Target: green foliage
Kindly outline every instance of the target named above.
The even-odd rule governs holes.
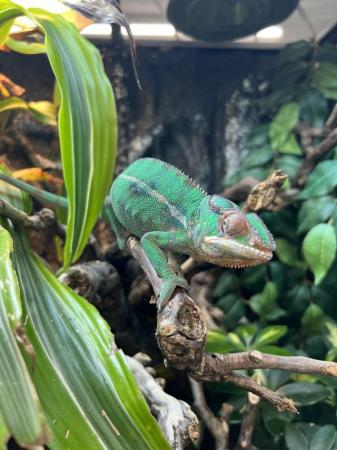
[[[69,203],[64,259],[65,266],[79,258],[101,211],[106,196],[111,184],[115,165],[117,142],[117,125],[114,96],[110,83],[105,73],[99,52],[94,46],[84,39],[74,26],[62,17],[39,9],[25,9],[8,0],[4,0],[0,6],[0,26],[20,15],[28,16],[45,35],[45,50],[57,82],[61,98],[61,102],[58,119],[63,172]]]
[[[305,259],[315,276],[315,284],[319,284],[326,274],[335,258],[336,248],[336,235],[333,226],[329,224],[322,223],[315,226],[308,232],[303,242],[303,252]]]
[[[4,217],[0,219],[0,448],[5,449],[8,438],[12,436],[26,448],[36,448],[46,444],[52,449],[135,449],[145,450],[170,448],[142,395],[122,352],[117,350],[109,327],[92,305],[59,282],[46,266],[29,248],[29,240],[23,231],[18,231]],[[8,0],[3,0],[0,5],[0,43],[7,42],[9,29],[17,16],[27,15],[45,35],[45,46],[27,45],[22,42],[8,42],[11,48],[29,54],[46,51],[49,60],[57,81],[60,98],[58,121],[63,168],[69,203],[69,211],[64,258],[65,266],[78,258],[98,217],[113,176],[116,152],[116,114],[112,88],[104,72],[100,56],[96,48],[82,37],[75,27],[59,16],[37,9],[25,9]],[[25,102],[21,99],[13,97],[0,103],[0,112],[18,108],[28,110],[44,123],[55,124],[55,106],[45,102]],[[0,182],[0,198],[26,213],[31,212],[31,205],[25,194],[5,183]]]
[[[273,170],[280,169],[287,173],[289,179],[284,188],[295,196],[292,202],[279,211],[262,213],[262,217],[272,232],[276,241],[275,257],[268,265],[220,275],[214,290],[214,304],[222,309],[225,314],[224,324],[228,333],[209,333],[207,347],[210,351],[235,352],[255,349],[276,354],[308,356],[324,360],[337,361],[337,328],[336,287],[337,177],[336,150],[332,148],[315,166],[302,187],[298,185],[298,174],[308,150],[302,147],[301,128],[306,126],[318,130],[323,130],[337,98],[337,48],[327,43],[321,47],[302,41],[287,46],[280,53],[263,94],[257,101],[259,123],[249,134],[246,141],[247,154],[237,170],[225,184],[237,182],[249,175],[261,180],[262,175],[268,176]],[[268,405],[261,405],[261,420],[257,423],[253,441],[258,448],[267,448],[272,441],[272,449],[337,449],[335,414],[337,402],[337,384],[335,380],[311,375],[295,375],[279,371],[259,370],[254,373],[266,385],[294,399],[300,410],[299,418],[275,411]],[[241,420],[244,399],[237,393],[224,400],[236,405],[232,420]],[[326,130],[313,136],[311,146],[319,145],[326,136]],[[231,314],[235,307],[234,298],[240,306],[240,318]]]

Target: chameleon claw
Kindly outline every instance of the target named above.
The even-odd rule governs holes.
[[[177,275],[164,280],[157,303],[158,310],[161,311],[171,297],[176,287],[181,287],[185,289],[189,288],[188,287],[188,283],[184,278]]]

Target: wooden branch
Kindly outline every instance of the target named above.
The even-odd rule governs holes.
[[[211,382],[226,381],[234,384],[253,393],[270,402],[278,411],[289,411],[293,413],[298,413],[293,401],[260,385],[252,379],[234,372],[232,370],[244,370],[250,368],[266,368],[333,376],[337,376],[337,363],[319,361],[302,357],[285,357],[266,354],[256,351],[228,354],[220,354],[204,352],[207,328],[200,309],[192,298],[182,288],[177,288],[169,301],[158,315],[158,319],[156,336],[158,344],[165,358],[166,364],[186,372],[197,381],[207,381]],[[162,283],[136,238],[132,237],[128,241],[128,247],[132,255],[139,262],[149,279],[157,296],[160,290]]]
[[[199,371],[194,371],[190,374],[195,380],[212,382],[223,381],[231,383],[243,389],[253,393],[266,400],[279,412],[283,412],[287,411],[297,415],[298,413],[297,409],[293,400],[286,397],[282,394],[274,392],[266,387],[259,384],[254,379],[236,372],[229,371],[215,374],[213,371],[212,374]],[[214,355],[205,353],[206,357],[208,355],[212,357]]]
[[[188,404],[164,392],[159,385],[143,366],[143,365],[134,358],[127,357],[129,365],[136,379],[143,394],[149,405],[151,411],[158,421],[159,425],[173,450],[182,450],[188,441],[195,442],[199,436],[199,427],[197,418]]]
[[[248,401],[245,408],[245,413],[243,419],[241,423],[240,431],[237,444],[234,450],[247,450],[251,449],[253,435],[260,403],[261,398],[254,394],[248,392]]]
[[[326,121],[325,125],[325,129],[330,130],[336,126],[337,126],[337,102],[334,106],[334,107],[331,112],[331,113]]]
[[[221,381],[222,375],[231,370],[262,369],[274,369],[302,373],[337,377],[337,363],[312,359],[307,357],[293,356],[286,357],[262,353],[256,350],[246,352],[222,354],[216,353],[204,353],[204,354],[199,366],[198,372],[203,379],[206,375],[209,381]]]
[[[194,401],[194,406],[199,416],[203,421],[215,440],[215,450],[229,450],[228,443],[229,445],[229,418],[233,409],[232,405],[227,404],[223,404],[218,417],[215,416],[207,404],[204,393],[202,384],[189,377],[192,392]]]
[[[38,213],[30,216],[24,212],[14,207],[10,203],[0,198],[0,215],[5,217],[11,220],[13,224],[19,227],[27,228],[31,228],[36,230],[40,230],[45,229],[55,223],[55,214],[52,210],[45,208],[41,209]]]
[[[315,167],[318,163],[337,143],[337,127],[329,133],[323,141],[306,154],[306,157],[301,168],[300,169],[298,175],[298,186],[302,186],[304,185],[309,174]]]

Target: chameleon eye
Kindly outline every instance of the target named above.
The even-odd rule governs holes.
[[[228,211],[223,214],[221,218],[222,223],[221,224],[221,228],[224,234],[232,237],[244,234],[246,230],[248,230],[249,226],[246,218],[244,214],[239,211]]]

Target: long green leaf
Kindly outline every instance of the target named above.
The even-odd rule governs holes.
[[[0,415],[0,450],[7,450],[7,446],[6,445],[8,440],[10,436],[10,434],[4,422],[2,417]]]
[[[100,316],[96,309],[59,282],[40,260],[29,251],[23,237],[15,236],[15,263],[22,293],[27,322],[27,333],[36,350],[36,367],[31,373],[54,438],[49,445],[52,449],[79,448],[84,450],[99,449],[129,450],[170,449],[161,433],[157,423],[151,415],[122,354],[114,351],[113,338],[106,323]]]
[[[21,306],[17,281],[10,257],[12,250],[12,241],[8,231],[0,226],[0,344],[0,411],[7,428],[19,444],[42,444],[46,442],[47,436],[45,424],[36,392],[17,344],[14,335],[16,327],[18,327],[21,316]]]
[[[45,34],[45,42],[47,55],[58,84],[61,96],[61,106],[59,114],[59,130],[64,179],[69,199],[69,207],[64,259],[65,266],[77,259],[81,254],[89,236],[102,208],[105,197],[111,184],[115,165],[117,142],[117,125],[114,96],[110,83],[104,72],[102,61],[98,50],[81,35],[76,28],[62,17],[39,9],[24,9],[9,1],[5,1],[0,7],[0,25],[20,15],[28,15]]]
[[[59,129],[64,179],[69,199],[69,207],[64,262],[65,266],[79,257],[95,224],[103,205],[105,197],[111,184],[115,165],[117,142],[117,124],[114,97],[110,83],[104,72],[101,58],[97,49],[82,37],[74,26],[61,17],[34,9],[34,16],[46,34],[46,50],[52,68],[58,83],[62,99],[59,117]]]

